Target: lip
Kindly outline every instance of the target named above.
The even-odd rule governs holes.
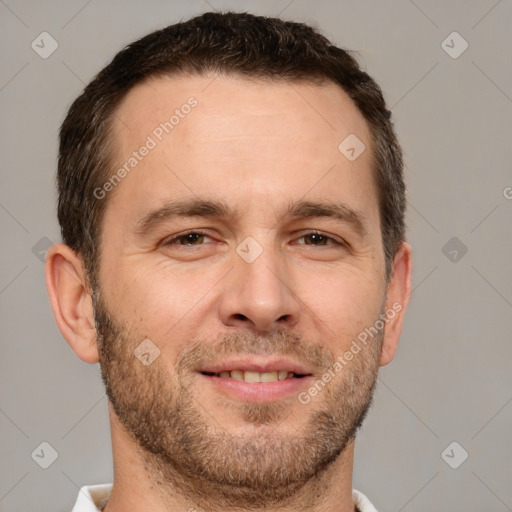
[[[300,378],[296,377],[279,381],[269,382],[250,383],[229,378],[225,378],[198,373],[199,377],[203,379],[220,392],[230,397],[240,401],[259,403],[264,402],[275,402],[297,394],[304,388],[310,386],[313,379],[312,375],[305,376]]]
[[[260,402],[275,402],[297,394],[304,388],[311,385],[313,378],[313,373],[311,369],[300,363],[287,358],[264,355],[249,355],[245,357],[239,356],[208,365],[197,370],[199,377],[219,392],[237,400],[256,403]],[[286,371],[302,376],[271,382],[252,383],[236,380],[229,377],[221,377],[217,375],[205,375],[205,373],[214,374],[219,374],[224,371],[233,371],[231,370],[250,371],[261,373],[279,371]]]
[[[312,370],[304,365],[289,359],[270,357],[267,355],[258,356],[250,355],[252,356],[232,358],[215,364],[211,364],[198,370],[200,372],[217,373],[234,370],[259,372],[260,373],[278,371],[284,371],[291,372],[302,375],[308,375],[312,374]]]

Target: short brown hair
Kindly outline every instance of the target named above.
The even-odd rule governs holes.
[[[269,79],[320,84],[330,81],[339,85],[353,101],[368,123],[371,132],[375,179],[377,184],[382,238],[386,262],[386,279],[390,278],[393,259],[400,243],[405,240],[405,186],[403,178],[402,152],[393,129],[390,112],[387,108],[380,88],[348,52],[331,44],[329,40],[308,25],[279,19],[232,12],[218,13],[208,12],[201,15],[154,32],[127,46],[98,74],[71,106],[61,128],[58,167],[58,216],[64,242],[82,257],[91,285],[95,286],[101,249],[102,219],[108,200],[95,198],[94,190],[103,184],[113,172],[111,126],[119,103],[132,88],[151,77],[184,73],[203,75],[213,72],[229,76],[236,75],[259,79]]]

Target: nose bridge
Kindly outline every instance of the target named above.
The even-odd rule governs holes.
[[[269,305],[277,304],[278,300],[284,298],[287,288],[284,281],[286,272],[283,270],[285,266],[281,260],[278,251],[267,247],[262,253],[253,263],[239,262],[240,270],[244,293],[252,297],[261,304],[266,303]]]
[[[259,241],[251,237],[247,237],[237,248],[234,258],[234,267],[223,293],[221,308],[222,321],[227,325],[248,324],[257,330],[267,331],[280,327],[285,322],[291,325],[297,322],[299,309],[292,288],[291,277],[288,266],[281,253],[275,246],[272,233],[265,237],[260,237]]]

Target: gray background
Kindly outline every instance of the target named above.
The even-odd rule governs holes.
[[[394,113],[397,130],[405,152],[409,193],[408,234],[414,250],[414,290],[399,351],[392,364],[382,369],[374,404],[357,443],[354,486],[367,494],[381,512],[414,511],[512,511],[512,387],[511,383],[512,241],[510,223],[512,216],[512,66],[512,4],[510,0],[454,1],[308,1],[303,0],[239,1],[30,1],[0,0],[2,65],[0,69],[1,155],[0,221],[2,236],[0,287],[1,370],[0,423],[1,435],[0,511],[70,511],[81,485],[110,482],[113,474],[106,401],[97,365],[86,365],[75,356],[56,327],[46,294],[42,256],[49,240],[59,241],[54,185],[58,128],[71,102],[97,71],[124,45],[150,31],[209,10],[241,10],[311,23],[341,47],[358,50],[361,62],[380,84]],[[60,46],[45,60],[30,47],[42,31],[48,31]],[[45,440],[59,453],[49,469],[42,469],[30,455]],[[458,54],[464,41],[446,37],[456,30],[470,46],[454,59],[443,48]],[[460,461],[464,449],[470,456],[457,470],[450,467]],[[444,461],[441,453],[455,440],[462,447],[447,450]]]

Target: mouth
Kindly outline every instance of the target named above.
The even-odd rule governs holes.
[[[246,370],[231,370],[229,371],[213,372],[205,371],[199,372],[203,375],[211,377],[217,377],[223,379],[232,379],[236,381],[242,381],[248,383],[269,383],[279,381],[283,381],[289,379],[302,378],[312,375],[310,374],[303,374],[292,372],[285,370],[272,371],[262,372]]]
[[[264,357],[252,357],[228,361],[200,369],[198,373],[204,381],[212,386],[214,390],[239,401],[252,402],[260,402],[277,401],[299,392],[306,386],[310,384],[313,378],[313,373],[306,367],[294,362],[282,359],[269,360],[268,356]]]

